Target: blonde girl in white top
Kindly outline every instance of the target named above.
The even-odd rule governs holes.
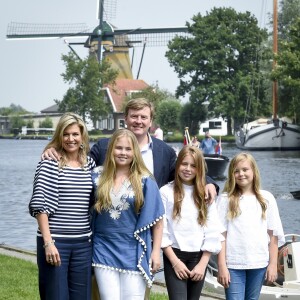
[[[222,250],[218,256],[218,266],[219,270],[218,279],[219,283],[223,285],[225,289],[226,299],[230,300],[235,299],[241,300],[246,299],[258,299],[262,285],[264,281],[274,282],[277,278],[277,265],[278,245],[284,244],[284,235],[276,201],[273,195],[266,191],[260,189],[260,179],[259,170],[255,160],[251,154],[247,153],[239,153],[230,162],[228,173],[228,178],[225,184],[224,193],[218,198],[217,203],[220,220],[225,228],[224,235],[226,238]]]
[[[166,217],[164,221],[164,226],[162,243],[165,279],[169,297],[172,300],[199,299],[203,285],[207,266],[211,253],[218,253],[221,249],[221,243],[220,224],[215,203],[207,205],[205,201],[205,161],[201,150],[193,146],[185,146],[179,153],[175,170],[175,180],[160,189],[166,213]]]

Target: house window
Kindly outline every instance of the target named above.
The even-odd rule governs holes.
[[[114,128],[114,120],[115,119],[111,118],[107,120],[108,122],[108,130],[113,130]]]
[[[119,122],[118,128],[126,128],[125,125],[125,120],[124,119],[120,119],[118,120]]]
[[[210,123],[209,121],[209,129],[222,129],[222,122],[220,121],[214,121],[216,122],[211,121]]]
[[[102,130],[107,129],[107,119],[101,119],[103,120],[99,120],[99,129]]]

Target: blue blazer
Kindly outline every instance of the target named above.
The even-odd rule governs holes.
[[[153,146],[152,153],[153,151],[154,176],[156,180],[157,184],[159,188],[163,186],[169,182],[173,181],[175,177],[175,166],[177,157],[175,152],[173,148],[168,145],[164,142],[154,137],[150,137],[152,138]],[[93,145],[90,152],[89,156],[93,158],[97,166],[103,165],[108,147],[109,138],[103,138]],[[207,183],[213,183],[215,186],[218,193],[219,187],[210,177],[206,176]]]

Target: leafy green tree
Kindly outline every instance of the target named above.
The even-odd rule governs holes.
[[[15,115],[25,114],[29,112],[19,105],[12,104],[8,107],[1,107],[0,110],[0,115],[4,116]]]
[[[179,101],[179,100],[175,98],[175,96],[168,91],[166,90],[160,89],[156,86],[150,86],[145,89],[141,91],[133,93],[130,96],[126,97],[126,98],[123,104],[123,110],[129,100],[139,98],[145,98],[149,100],[154,106],[155,108],[155,112],[157,112],[157,109],[160,103],[164,101]]]
[[[196,104],[192,102],[188,102],[183,105],[180,115],[180,126],[183,133],[185,127],[188,127],[190,135],[198,135],[199,131],[199,122],[204,122],[207,118],[207,109],[205,105]]]
[[[173,131],[179,128],[179,118],[181,110],[181,105],[179,101],[171,100],[169,101],[162,101],[156,108],[156,122],[161,125],[160,126],[164,132]]]
[[[63,112],[70,111],[74,112],[82,116],[84,120],[88,117],[95,123],[99,118],[101,116],[106,116],[112,109],[105,97],[105,93],[102,88],[105,84],[114,83],[117,76],[117,71],[110,68],[110,64],[105,60],[98,62],[95,56],[90,56],[83,60],[81,60],[73,53],[69,51],[68,55],[63,55],[62,58],[66,67],[66,69],[62,76],[65,82],[71,86],[66,93],[61,101],[55,99],[55,101],[59,106],[59,111]]]
[[[281,44],[281,51],[275,57],[277,64],[275,68],[272,73],[272,77],[274,80],[278,80],[280,88],[280,97],[285,99],[281,101],[283,109],[281,110],[285,111],[286,115],[292,117],[296,123],[299,123],[300,111],[300,38],[299,34],[300,30],[300,16],[297,21],[292,25],[291,25],[287,34],[287,41]]]
[[[34,128],[34,121],[31,119],[29,119],[26,123],[27,128]]]
[[[53,122],[51,118],[47,116],[45,119],[39,122],[39,128],[53,128]]]
[[[200,13],[192,18],[192,23],[187,22],[188,31],[191,37],[177,37],[170,42],[166,56],[180,79],[180,84],[176,92],[176,96],[181,96],[189,93],[191,102],[200,106],[204,103],[208,103],[208,112],[216,116],[222,115],[228,119],[228,131],[230,135],[232,128],[231,120],[244,117],[247,101],[252,103],[248,113],[254,117],[257,113],[258,103],[265,95],[261,92],[258,99],[251,90],[256,90],[260,83],[259,68],[257,52],[258,48],[267,37],[267,32],[259,28],[255,17],[248,12],[244,13],[237,13],[233,8],[215,8],[204,17]]]
[[[289,38],[289,32],[290,28],[300,16],[300,0],[281,0],[279,4],[278,19],[278,36],[279,40],[284,41],[288,40]],[[280,50],[280,46],[279,44],[279,48]]]
[[[23,127],[21,126],[25,126],[26,124],[23,118],[18,115],[12,115],[10,118],[10,120],[11,128],[15,129],[19,129],[19,130]]]

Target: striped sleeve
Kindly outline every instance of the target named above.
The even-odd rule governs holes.
[[[33,186],[33,191],[31,199],[29,205],[29,213],[34,217],[40,213],[46,213],[50,215],[54,214],[57,208],[58,204],[59,195],[58,188],[58,176],[59,172],[58,163],[54,161],[44,160],[39,163],[36,169]]]

